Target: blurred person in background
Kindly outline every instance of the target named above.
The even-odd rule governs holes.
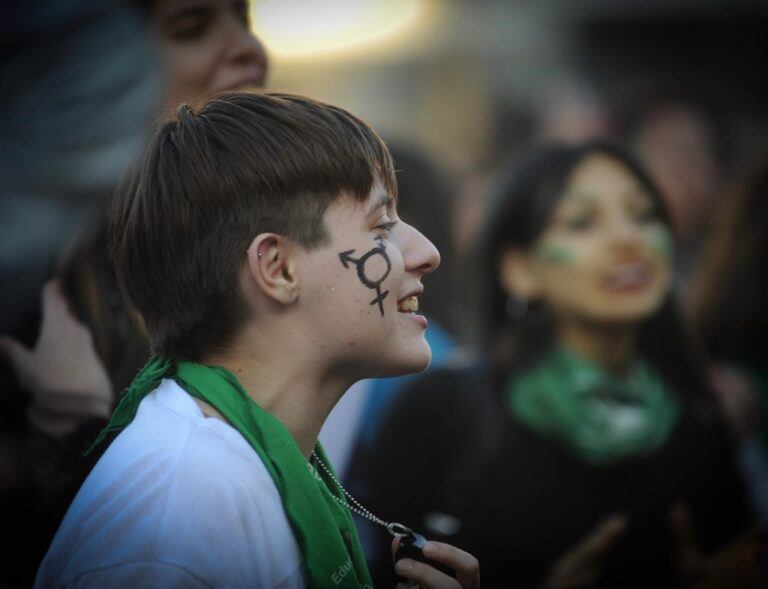
[[[120,1],[108,0],[95,5],[87,0],[39,0],[33,3],[11,0],[0,6],[0,102],[4,115],[0,124],[0,167],[2,210],[0,217],[0,281],[2,285],[2,312],[0,316],[0,333],[12,333],[29,341],[34,339],[36,325],[31,329],[25,324],[36,321],[28,316],[38,314],[40,306],[29,303],[39,295],[43,284],[51,275],[53,258],[59,255],[64,243],[135,156],[145,138],[146,126],[157,98],[157,78],[146,32],[135,15]]]
[[[476,272],[465,287],[473,296],[480,346],[487,360],[430,373],[406,390],[382,427],[365,467],[371,495],[359,498],[385,518],[395,514],[416,530],[464,546],[480,558],[486,587],[691,586],[702,581],[724,587],[761,586],[753,534],[745,531],[751,522],[733,460],[731,442],[703,372],[703,366],[683,328],[675,303],[671,277],[675,254],[671,225],[659,192],[646,173],[623,152],[603,144],[543,147],[521,158],[508,171],[490,208],[469,262]],[[374,568],[377,582],[387,580],[386,564]]]
[[[695,265],[710,224],[712,212],[727,183],[731,180],[736,158],[732,127],[722,104],[711,96],[717,93],[694,84],[685,88],[659,81],[649,82],[638,89],[633,89],[632,97],[617,108],[615,119],[616,132],[623,142],[645,167],[664,195],[679,244],[675,268],[684,282],[688,279]]]
[[[0,100],[4,114],[0,123],[0,278],[2,297],[0,332],[16,338],[3,340],[4,357],[0,365],[0,509],[8,548],[0,556],[0,587],[30,587],[35,569],[56,524],[48,515],[57,509],[58,494],[71,486],[70,475],[57,476],[62,461],[71,460],[77,451],[67,449],[28,422],[26,410],[35,384],[25,379],[30,373],[22,368],[18,380],[11,361],[20,359],[15,353],[34,342],[40,323],[40,292],[66,242],[138,154],[157,98],[157,78],[145,28],[122,1],[42,0],[32,3],[12,0],[1,7]],[[106,385],[99,371],[92,382],[76,370],[79,354],[67,355],[68,347],[89,346],[85,330],[59,329],[68,319],[63,307],[43,325],[42,332],[55,332],[56,360],[38,366],[54,393],[75,382],[74,394],[96,390],[84,400],[90,412],[107,413],[101,395]],[[53,301],[48,288],[43,298],[48,302],[62,303],[60,297]]]
[[[37,566],[68,504],[97,456],[84,459],[81,455],[110,414],[120,394],[150,354],[146,332],[138,315],[123,302],[107,253],[105,211],[110,185],[106,181],[89,190],[91,209],[83,228],[70,246],[48,254],[57,257],[55,276],[43,289],[41,319],[28,309],[22,330],[11,325],[0,342],[0,348],[10,368],[4,375],[4,400],[14,409],[4,414],[4,454],[2,483],[3,507],[11,521],[26,513],[35,513],[34,525],[18,525],[23,539],[15,545],[14,553],[3,565],[3,571],[14,585],[29,586]],[[144,36],[152,38],[155,60],[162,63],[161,97],[153,99],[153,114],[203,94],[248,86],[264,86],[269,63],[262,45],[249,29],[248,2],[217,0],[190,3],[183,0],[137,0],[131,3],[139,16],[129,38],[124,22],[131,14],[108,15],[116,21],[109,26],[86,11],[75,20],[99,27],[93,34],[100,43],[115,43],[113,28],[123,33],[131,50]],[[106,176],[97,158],[82,158],[65,169],[57,168],[60,178]],[[134,120],[131,131],[149,126],[149,100],[141,121],[112,113],[111,126]],[[94,113],[114,99],[94,87],[88,103]],[[72,80],[94,58],[80,55],[82,61],[72,64]],[[115,170],[109,178],[115,181],[131,160],[123,157],[121,166],[108,159]],[[61,12],[51,9],[46,25],[60,27]],[[109,81],[119,62],[112,60],[104,76]],[[148,65],[142,64],[147,72],[126,71],[140,81],[148,72]],[[37,324],[40,328],[34,346],[29,342]],[[139,57],[121,56],[128,65]],[[126,109],[126,97],[116,103]],[[131,80],[119,80],[130,89]],[[103,8],[90,10],[99,16]],[[27,295],[27,307],[34,300]],[[52,78],[63,76],[57,70]],[[89,85],[77,91],[88,92]]]
[[[714,388],[721,401],[735,437],[741,445],[741,464],[748,481],[752,499],[760,514],[763,528],[768,529],[768,392],[768,346],[765,339],[768,334],[768,256],[768,153],[766,153],[743,182],[722,201],[714,216],[714,222],[692,283],[692,305],[697,329],[714,364],[711,375]]]
[[[456,192],[451,219],[451,236],[457,264],[462,264],[468,249],[474,241],[485,210],[488,206],[487,199],[492,185],[497,174],[513,156],[525,149],[545,125],[533,110],[519,103],[497,97],[494,101],[491,116],[492,122],[490,126],[491,132],[487,145],[475,158],[469,171],[461,176]],[[462,322],[458,329],[466,327]]]

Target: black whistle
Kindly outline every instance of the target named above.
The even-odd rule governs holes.
[[[455,571],[443,564],[427,558],[421,551],[427,542],[425,537],[409,530],[406,535],[401,537],[399,546],[394,557],[395,562],[403,558],[408,558],[417,561],[425,563],[451,577],[455,577]],[[398,576],[398,582],[407,582],[407,579]]]

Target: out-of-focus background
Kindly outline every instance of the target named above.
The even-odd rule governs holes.
[[[646,111],[681,101],[700,109],[687,119],[679,113],[677,123],[689,136],[677,138],[669,131],[669,141],[705,142],[697,149],[723,151],[728,161],[709,162],[714,153],[687,154],[705,164],[728,164],[728,173],[749,160],[764,144],[768,97],[768,78],[762,73],[768,52],[768,7],[758,0],[587,0],[576,2],[568,0],[399,0],[335,1],[316,13],[304,3],[287,0],[254,2],[252,27],[267,45],[273,63],[270,86],[309,94],[344,106],[368,121],[387,138],[415,142],[457,174],[488,165],[532,138],[581,139],[592,136],[626,136],[640,126]]]
[[[453,239],[459,250],[468,241],[481,210],[489,173],[534,141],[604,138],[622,143],[645,164],[667,195],[683,245],[680,263],[686,272],[692,267],[711,211],[729,183],[750,169],[766,148],[768,119],[768,78],[762,73],[768,56],[768,5],[758,0],[587,0],[576,2],[565,0],[397,0],[335,1],[315,12],[302,1],[268,0],[252,4],[252,28],[264,41],[272,61],[269,86],[307,94],[343,106],[370,122],[386,139],[422,148],[446,176],[455,194]]]
[[[262,0],[250,3],[251,28],[265,44],[270,60],[268,87],[307,94],[345,107],[372,124],[390,142],[400,142],[423,152],[437,164],[456,196],[452,239],[461,246],[469,238],[480,211],[488,173],[533,141],[608,138],[628,146],[649,168],[666,193],[683,241],[695,250],[709,213],[730,182],[748,170],[766,147],[768,120],[768,78],[763,74],[768,53],[768,5],[760,0],[507,0],[336,0],[319,7],[303,0]],[[43,283],[45,273],[39,270],[85,217],[80,206],[97,184],[108,182],[115,164],[130,144],[123,138],[85,180],[56,205],[25,188],[27,204],[20,206],[11,182],[3,198],[0,263],[14,278],[3,283],[2,331],[13,330],[20,299]],[[8,106],[27,100],[34,66],[21,75],[10,66],[3,74],[3,101]],[[77,156],[97,158],[84,149],[71,149],[64,160],[38,155],[45,171],[31,182],[36,189]],[[37,12],[27,19],[7,19],[3,58],[13,57],[16,43]],[[92,60],[101,53],[119,69],[131,60],[128,44],[119,62],[104,49],[75,48]],[[122,93],[114,108],[139,108],[128,101],[140,99],[146,85],[131,83],[132,92]],[[24,150],[10,143],[3,151],[15,156],[4,161],[17,177]],[[56,37],[29,42],[27,52],[41,54],[56,46]],[[77,75],[61,71],[57,87],[72,86],[87,94],[87,83],[76,86]],[[72,2],[39,11],[50,27]],[[4,122],[7,137],[29,137],[29,132],[14,131],[21,123]],[[114,116],[101,129],[130,125],[134,119]],[[106,28],[124,36],[130,26],[114,18]],[[91,63],[96,90],[101,93],[111,70],[97,80],[98,67]],[[66,133],[52,126],[51,133],[63,146]],[[18,120],[33,121],[36,113],[19,110]],[[57,96],[60,105],[77,103],[77,97]],[[44,83],[31,87],[56,97]],[[14,67],[24,69],[25,59],[18,55]],[[129,4],[150,6],[154,3],[138,0]]]

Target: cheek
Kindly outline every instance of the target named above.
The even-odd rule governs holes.
[[[582,306],[595,298],[596,291],[593,273],[589,269],[577,264],[566,266],[552,267],[546,274],[546,282],[544,298],[551,306],[574,307]]]
[[[594,299],[596,288],[596,271],[594,267],[595,253],[595,244],[588,240],[573,242],[562,240],[553,240],[542,244],[538,251],[537,275],[542,288],[542,298],[549,306],[569,308],[582,306]]]
[[[383,241],[366,250],[361,248],[346,250],[338,255],[344,273],[342,277],[345,284],[349,285],[349,291],[354,294],[356,299],[362,296],[369,303],[377,306],[379,314],[383,314],[387,306],[392,307],[399,294],[398,281],[398,276],[402,276],[403,264],[399,251],[390,244]]]
[[[576,260],[578,253],[571,244],[561,243],[554,240],[550,240],[542,243],[537,249],[537,256],[540,262],[546,266],[554,268],[571,266]]]
[[[592,240],[579,240],[551,239],[542,243],[537,249],[538,274],[545,285],[545,290],[560,289],[565,284],[571,283],[572,287],[579,288],[582,284],[594,272],[589,263],[595,259],[595,245]]]
[[[191,100],[204,93],[208,90],[216,71],[216,52],[206,44],[201,42],[187,46],[174,43],[167,45],[167,71],[170,96],[176,102],[182,102]]]
[[[377,280],[381,278],[381,266],[373,260],[359,268],[355,262],[347,261],[347,268],[343,266],[337,257],[336,261],[330,270],[319,275],[321,285],[320,290],[325,306],[329,311],[329,316],[342,316],[359,323],[369,315],[380,315],[378,303],[371,303],[378,298],[379,294],[387,291],[386,281],[377,287]],[[385,304],[392,294],[387,294],[383,300]]]
[[[391,273],[391,263],[388,252],[385,251],[380,254],[376,254],[369,257],[362,266],[363,278],[367,284],[383,285]]]
[[[657,257],[669,264],[673,256],[673,239],[670,230],[661,224],[657,224],[646,229],[646,238],[649,248]]]

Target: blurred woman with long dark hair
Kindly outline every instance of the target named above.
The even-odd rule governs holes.
[[[485,586],[651,586],[668,586],[721,573],[707,556],[746,529],[748,516],[732,462],[730,442],[701,370],[702,364],[681,323],[675,304],[672,264],[675,242],[661,195],[644,171],[620,149],[592,142],[586,145],[541,147],[518,160],[501,183],[468,264],[474,278],[465,282],[472,296],[477,340],[486,361],[433,374],[416,383],[392,414],[369,461],[373,509],[407,518],[404,523],[438,537],[458,539],[481,559]]]

